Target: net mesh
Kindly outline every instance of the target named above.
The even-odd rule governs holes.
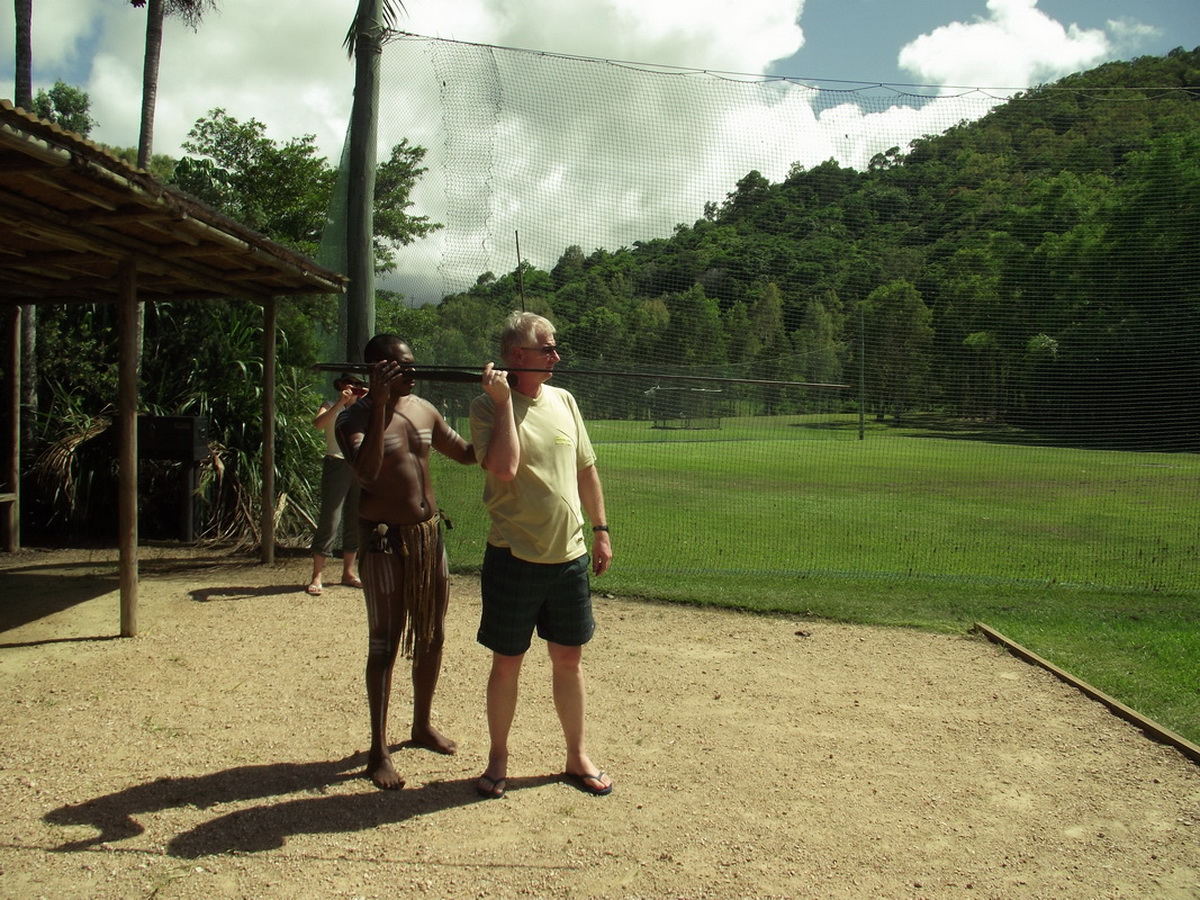
[[[523,51],[396,34],[385,47],[379,125],[381,146],[405,139],[428,149],[414,208],[444,227],[403,251],[399,270],[380,285],[402,291],[411,305],[440,304],[435,318],[397,317],[420,362],[476,365],[495,357],[496,327],[509,310],[524,306],[554,320],[565,360],[555,381],[577,395],[599,452],[618,549],[613,585],[662,592],[691,578],[737,592],[754,576],[994,582],[1194,593],[1200,583],[1200,464],[1197,183],[1183,162],[1132,192],[1105,195],[1117,169],[1082,132],[1065,157],[1062,137],[1081,98],[1045,90],[1048,158],[1039,158],[1032,136],[1010,155],[938,150],[963,181],[962,192],[938,209],[916,209],[920,188],[879,183],[872,193],[846,189],[861,173],[897,167],[897,154],[931,152],[925,139],[1002,112],[1006,97],[980,88],[946,92],[697,71]],[[458,526],[447,542],[457,567],[479,563],[485,526],[478,471],[437,463],[438,495]],[[1085,100],[1144,117],[1150,104],[1195,105],[1186,91],[1124,92],[1093,90]],[[425,384],[422,391],[464,433],[471,386]],[[1012,196],[989,185],[1027,183],[1027,215],[1006,207]],[[1116,234],[1124,257],[1085,252],[1092,241]],[[1180,132],[1195,135],[1197,116],[1185,110]],[[976,239],[946,243],[968,226]],[[1011,140],[997,119],[994,142]],[[572,376],[571,367],[614,374]],[[678,376],[727,379],[702,384]],[[778,184],[793,192],[780,206]]]
[[[829,159],[862,171],[875,155],[983,115],[1005,98],[989,91],[968,89],[951,96],[910,93],[884,86],[822,87],[783,78],[716,73],[558,55],[399,35],[386,48],[384,83],[405,86],[381,98],[380,129],[390,143],[405,137],[427,148],[430,171],[419,186],[419,208],[446,226],[410,257],[409,263],[428,267],[429,254],[436,254],[439,280],[430,284],[427,271],[406,270],[416,302],[433,302],[470,286],[480,274],[513,271],[518,233],[525,261],[548,272],[569,245],[614,250],[671,234],[675,226],[699,220],[708,204],[721,202],[751,170],[772,181],[782,181],[795,166],[813,167]]]

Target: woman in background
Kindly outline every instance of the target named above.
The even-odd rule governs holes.
[[[342,569],[341,584],[361,589],[362,585],[356,570],[358,542],[358,514],[359,488],[336,440],[335,426],[341,411],[353,405],[366,391],[366,384],[354,375],[344,373],[333,382],[336,398],[321,405],[314,419],[314,426],[326,434],[326,451],[323,461],[320,495],[320,511],[311,546],[313,565],[312,575],[306,591],[309,595],[320,596],[323,592],[323,572],[327,558],[333,554],[337,532],[341,531]]]

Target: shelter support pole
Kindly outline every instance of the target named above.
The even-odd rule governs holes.
[[[118,521],[121,637],[131,637],[137,635],[138,575],[138,521],[137,498],[138,458],[136,421],[138,389],[138,331],[139,305],[137,291],[137,272],[135,260],[127,256],[119,262],[118,272],[117,327],[118,331]]]
[[[9,386],[9,455],[7,461],[7,491],[13,495],[11,499],[5,498],[3,504],[4,526],[4,548],[6,552],[15,552],[20,546],[20,476],[21,430],[20,400],[21,392],[21,308],[16,304],[11,304],[6,307],[9,311],[9,341],[6,366]]]
[[[275,418],[277,298],[271,297],[264,302],[263,335],[263,416],[262,439],[261,560],[263,564],[270,565],[274,563],[275,543]]]

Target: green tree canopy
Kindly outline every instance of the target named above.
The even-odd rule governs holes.
[[[90,116],[90,99],[87,92],[58,80],[50,90],[39,89],[33,99],[33,112],[41,118],[55,123],[67,131],[73,132],[87,138],[98,123]]]

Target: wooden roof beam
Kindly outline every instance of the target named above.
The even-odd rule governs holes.
[[[114,260],[129,257],[137,258],[139,271],[173,271],[186,283],[195,285],[207,282],[221,286],[220,292],[227,292],[231,296],[251,296],[258,297],[271,293],[244,281],[231,281],[219,270],[186,260],[176,260],[173,266],[162,260],[156,260],[145,252],[144,243],[111,230],[82,226],[68,215],[47,209],[23,198],[13,198],[10,202],[23,209],[30,221],[30,227],[40,229],[63,245],[84,249]]]

